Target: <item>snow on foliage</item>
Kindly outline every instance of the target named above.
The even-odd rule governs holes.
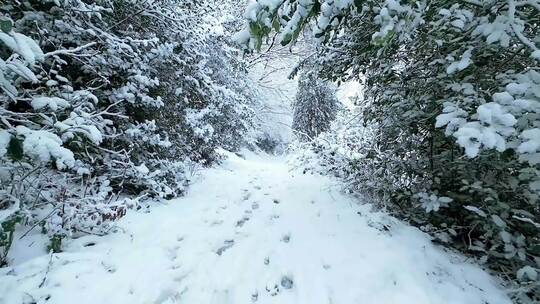
[[[41,228],[51,239],[51,250],[60,251],[62,238],[88,233],[103,234],[111,229],[111,223],[142,202],[151,198],[169,198],[184,194],[196,167],[206,165],[219,158],[214,149],[224,146],[233,150],[251,139],[244,135],[252,126],[250,106],[256,102],[253,92],[247,89],[250,84],[240,50],[227,41],[226,37],[231,29],[223,25],[221,31],[210,30],[222,22],[218,15],[226,14],[233,9],[232,2],[224,3],[222,12],[209,11],[213,1],[149,1],[132,0],[119,2],[70,0],[60,1],[1,2],[0,7],[0,177],[0,210],[10,210],[10,215],[2,219],[0,231],[0,265],[7,263],[5,254],[11,245],[10,235],[18,225]],[[201,124],[214,131],[202,133],[196,128]]]
[[[62,141],[56,134],[42,130],[32,130],[24,126],[17,126],[15,130],[18,136],[24,137],[22,144],[24,153],[42,163],[47,163],[54,160],[59,170],[74,166],[74,156],[73,152],[63,147],[62,146]]]
[[[65,108],[69,106],[69,102],[61,98],[57,97],[52,97],[40,96],[32,99],[31,103],[32,107],[36,110],[39,110],[44,108],[48,108],[53,111],[55,111],[59,109],[60,108]]]
[[[452,240],[451,245],[478,257],[495,271],[502,273],[518,286],[512,295],[517,303],[533,303],[539,300],[540,288],[538,282],[521,281],[523,267],[539,268],[538,229],[535,225],[539,216],[540,178],[538,135],[540,124],[540,88],[538,52],[539,48],[537,18],[540,13],[540,1],[493,0],[485,1],[399,1],[393,0],[319,1],[305,14],[305,7],[292,0],[284,0],[276,6],[253,5],[245,26],[244,33],[240,42],[247,51],[256,49],[261,40],[275,31],[282,33],[293,32],[292,40],[281,38],[280,43],[288,44],[304,31],[320,39],[320,52],[314,56],[322,78],[338,81],[363,80],[365,85],[365,98],[356,102],[360,105],[358,116],[347,125],[360,124],[370,132],[347,132],[348,141],[329,134],[311,146],[326,167],[325,171],[342,176],[351,189],[365,194],[390,207],[436,236],[442,236],[441,231],[454,230],[453,234],[445,233],[444,240]],[[435,211],[440,204],[421,204],[419,193],[452,199],[448,206]],[[503,227],[462,207],[473,206],[507,224]],[[291,28],[289,21],[298,12],[306,17]],[[499,235],[502,230],[512,235],[509,244]],[[350,158],[356,151],[361,158]],[[354,140],[365,144],[355,145]]]
[[[336,118],[336,113],[339,109],[339,102],[336,97],[335,88],[329,83],[317,78],[316,73],[308,69],[299,77],[298,84],[298,90],[296,95],[296,99],[293,105],[294,112],[293,117],[292,128],[299,139],[309,140],[313,139],[323,132],[329,130],[332,122]]]

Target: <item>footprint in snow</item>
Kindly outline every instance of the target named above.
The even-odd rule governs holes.
[[[234,244],[234,240],[225,240],[224,243],[224,245],[217,250],[216,253],[217,254],[220,256],[227,250],[233,246]]]
[[[271,296],[275,296],[279,294],[280,293],[280,289],[278,285],[276,284],[272,287],[270,287],[266,286],[266,290]]]
[[[390,223],[385,223],[368,220],[368,226],[370,226],[372,228],[376,229],[383,234],[392,235],[391,230],[392,227]]]
[[[211,227],[215,226],[219,226],[219,225],[223,224],[223,220],[215,220],[211,222],[209,226]]]
[[[177,252],[180,247],[181,246],[174,246],[174,247],[167,249],[167,253],[168,257],[171,261],[175,261],[177,258],[178,257]]]
[[[285,289],[292,289],[293,287],[294,282],[293,282],[292,278],[291,278],[287,276],[283,276],[281,280],[280,285]]]
[[[161,291],[154,303],[157,304],[173,304],[178,303],[179,297],[180,297],[179,293],[169,289]]]
[[[237,227],[241,227],[248,221],[249,221],[250,218],[246,216],[244,216],[241,220],[237,221],[236,226]]]
[[[242,200],[245,201],[249,200],[249,198],[250,198],[252,194],[249,192],[247,192],[243,195]]]
[[[294,283],[291,277],[287,276],[282,276],[281,280],[280,280],[279,284],[275,284],[271,287],[266,286],[266,290],[271,296],[275,296],[279,294],[280,293],[282,289],[289,290],[287,289],[292,289],[294,285]]]
[[[255,210],[259,208],[259,204],[257,202],[253,202],[251,207],[253,211],[254,210]]]
[[[281,239],[281,241],[285,243],[289,243],[290,239],[290,233],[286,233],[288,234],[283,235]]]
[[[102,261],[101,264],[108,273],[112,273],[116,272],[116,267],[114,265],[106,263],[107,262]]]

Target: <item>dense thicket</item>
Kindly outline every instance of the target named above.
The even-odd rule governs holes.
[[[307,69],[300,76],[298,80],[298,89],[295,100],[293,104],[293,117],[292,128],[295,132],[298,138],[304,140],[311,140],[317,137],[321,133],[329,130],[331,124],[335,117],[339,106],[339,102],[336,97],[335,93],[335,89],[332,84],[318,78],[317,74],[312,69]]]
[[[492,269],[515,283],[512,293],[517,303],[531,303],[540,300],[540,87],[539,46],[540,0],[439,1],[353,0],[301,1],[268,1],[260,0],[250,6],[246,14],[249,26],[236,37],[248,49],[256,49],[273,29],[278,31],[277,39],[286,44],[296,39],[306,24],[313,24],[311,32],[323,42],[317,57],[321,77],[338,81],[359,80],[364,83],[365,97],[357,101],[359,109],[332,132],[312,144],[324,171],[343,177],[350,187],[386,204],[390,209],[436,236],[438,240],[478,257]]]
[[[76,0],[10,0],[0,5],[0,265],[7,262],[6,257],[17,224],[26,225],[30,229],[40,229],[51,237],[51,248],[59,251],[61,238],[82,233],[104,233],[110,229],[109,222],[124,215],[127,209],[150,197],[169,198],[183,193],[196,167],[216,160],[216,147],[235,149],[250,138],[244,134],[252,128],[250,105],[255,102],[239,51],[228,42],[226,20],[217,19],[231,9],[231,2],[224,2],[218,16],[209,1],[139,0],[90,1]]]

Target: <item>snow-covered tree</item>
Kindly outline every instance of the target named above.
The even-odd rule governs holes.
[[[197,164],[204,165],[216,159],[215,148],[220,147],[234,149],[250,138],[246,134],[251,125],[250,104],[255,102],[239,50],[226,42],[227,31],[212,6],[212,1],[135,0],[119,1],[91,1],[71,0],[49,1],[14,1],[0,3],[0,224],[0,263],[6,263],[5,254],[10,246],[15,225],[19,223],[45,231],[54,242],[53,249],[58,251],[61,238],[76,234],[91,233],[101,234],[109,231],[111,222],[146,198],[170,198],[183,193]],[[233,8],[227,1],[219,15]]]
[[[292,127],[298,137],[304,140],[309,140],[313,139],[321,133],[327,131],[335,117],[339,106],[339,102],[335,95],[335,88],[329,83],[318,78],[313,71],[309,70],[300,76],[298,83],[298,89],[295,101],[293,105],[294,110]]]
[[[336,0],[274,1],[259,0],[252,3],[246,11],[247,27],[235,37],[248,50],[259,48],[265,36],[277,30],[277,40],[283,44],[294,42],[306,26],[321,42],[320,51],[316,59],[321,67],[321,77],[337,81],[361,80],[365,87],[365,98],[358,101],[362,114],[354,122],[369,128],[371,137],[365,145],[351,147],[358,157],[342,163],[352,185],[370,179],[369,187],[358,189],[387,202],[391,208],[443,240],[468,253],[476,255],[494,269],[521,285],[514,295],[517,302],[528,303],[538,300],[539,288],[538,276],[523,273],[536,273],[540,270],[538,244],[540,212],[537,205],[540,200],[540,150],[538,129],[540,125],[539,30],[540,2],[511,0],[457,1]]]

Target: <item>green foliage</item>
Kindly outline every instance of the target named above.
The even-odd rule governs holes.
[[[540,273],[540,259],[537,248],[540,241],[540,140],[540,100],[539,31],[540,1],[519,2],[512,0],[474,1],[390,1],[358,0],[345,7],[329,1],[319,14],[310,17],[313,35],[324,42],[315,58],[320,77],[338,82],[352,80],[363,81],[364,97],[357,100],[358,110],[353,116],[312,144],[309,148],[319,156],[324,172],[343,178],[351,189],[385,206],[392,212],[434,235],[436,240],[477,258],[514,285],[513,299],[518,303],[534,303],[540,300],[540,280],[534,274]],[[282,24],[282,44],[294,42],[288,35],[306,27],[309,22]],[[286,0],[275,11],[286,11],[289,16],[297,13],[296,1]]]
[[[13,25],[12,21],[8,19],[0,18],[0,30],[4,32],[5,33],[9,33],[12,29]]]
[[[7,148],[7,155],[13,160],[17,161],[22,159],[23,157],[23,151],[22,144],[21,140],[13,136],[12,136],[9,142],[9,144]]]
[[[292,130],[296,133],[297,137],[303,140],[313,140],[321,133],[329,130],[331,124],[334,119],[339,108],[339,102],[336,97],[335,92],[335,88],[329,83],[318,78],[316,74],[308,67],[300,77],[298,83],[298,89],[293,107],[294,111],[293,116]]]
[[[61,250],[62,239],[89,233],[102,235],[110,231],[112,222],[122,217],[143,200],[170,199],[184,194],[194,171],[217,160],[217,148],[235,150],[251,139],[247,134],[253,125],[251,107],[255,101],[241,51],[227,40],[228,26],[220,21],[223,10],[232,10],[233,1],[220,2],[221,11],[213,10],[214,1],[135,0],[47,1],[0,1],[0,34],[4,43],[0,42],[0,167],[0,214],[16,211],[29,217],[25,224],[34,227],[40,225],[51,240],[50,249],[56,252]],[[223,25],[223,31],[214,30]]]
[[[23,216],[19,215],[15,213],[11,215],[5,219],[0,223],[0,250],[1,248],[0,257],[0,267],[7,265],[7,255],[11,247],[13,242],[13,238],[17,224],[21,223],[24,219]]]
[[[62,241],[65,237],[65,236],[58,234],[56,234],[50,237],[50,241],[47,247],[47,251],[51,251],[54,253],[58,253],[62,252]]]
[[[255,38],[256,36],[256,41],[255,48],[256,50],[260,50],[264,38],[270,33],[272,29],[261,24],[257,22],[254,22],[250,23],[250,31]],[[275,18],[275,26],[279,26],[279,22]]]

